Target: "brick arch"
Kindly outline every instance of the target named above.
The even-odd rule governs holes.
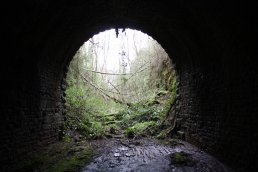
[[[127,0],[123,1],[117,0],[106,1],[102,0],[94,1],[49,1],[29,1],[25,3],[12,5],[7,14],[3,25],[6,31],[3,39],[7,48],[3,50],[8,54],[0,70],[2,84],[0,109],[2,126],[0,125],[2,138],[0,143],[1,160],[7,167],[23,158],[28,153],[40,147],[58,141],[60,127],[63,123],[65,87],[64,80],[69,62],[82,43],[98,32],[111,28],[117,27],[121,28],[126,27],[139,30],[151,36],[161,44],[175,64],[179,79],[179,96],[177,106],[177,112],[182,124],[182,129],[186,135],[186,140],[215,155],[236,169],[246,169],[252,171],[258,167],[255,158],[257,147],[254,141],[257,137],[257,77],[255,57],[256,42],[254,38],[257,34],[257,29],[254,22],[256,18],[253,8],[248,3],[235,4],[215,2],[197,2],[175,1],[170,4],[155,0],[141,1]]]

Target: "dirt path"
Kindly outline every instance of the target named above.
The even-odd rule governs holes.
[[[167,145],[159,143],[157,140],[146,139],[136,140],[127,140],[111,139],[109,140],[102,140],[91,143],[96,151],[96,155],[93,161],[85,167],[82,171],[85,172],[152,172],[167,172],[171,171],[176,172],[226,172],[231,171],[216,159],[208,154],[200,150],[194,146],[186,142],[172,142]],[[191,159],[189,162],[185,163],[172,161],[171,157],[175,152],[179,152],[181,151],[185,152]]]

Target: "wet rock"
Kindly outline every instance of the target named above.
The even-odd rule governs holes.
[[[200,172],[198,171],[212,172],[216,171],[221,172],[229,172],[225,166],[213,157],[190,144],[186,142],[182,142],[182,144],[168,145],[161,144],[158,140],[146,140],[142,139],[138,141],[142,144],[138,146],[129,147],[125,146],[129,143],[125,141],[127,144],[123,142],[116,140],[108,140],[100,146],[100,153],[98,157],[98,162],[94,161],[86,166],[83,170],[83,172],[111,172],[130,171],[153,172],[175,171],[176,172]]]
[[[119,153],[114,153],[114,157],[120,157],[122,155]]]
[[[127,153],[126,152],[125,156],[128,157],[135,156],[133,154]]]
[[[120,151],[127,151],[129,149],[126,147],[122,147],[118,148]]]

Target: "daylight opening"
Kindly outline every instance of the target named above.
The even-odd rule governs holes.
[[[150,136],[148,137],[164,138],[170,136],[175,126],[175,117],[173,104],[175,100],[176,88],[176,78],[172,63],[168,55],[158,42],[146,34],[132,29],[111,29],[95,35],[82,45],[74,56],[73,60],[71,61],[67,75],[66,104],[67,111],[64,135],[64,139],[77,139],[84,138],[88,139],[105,138],[121,138],[126,137],[133,138]]]

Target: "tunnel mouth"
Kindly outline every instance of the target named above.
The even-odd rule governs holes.
[[[127,28],[116,28],[101,32],[95,35],[82,45],[78,50],[70,63],[66,79],[67,86],[66,91],[66,107],[67,111],[63,134],[62,138],[66,140],[84,138],[84,139],[119,138],[151,137],[162,138],[170,137],[174,135],[176,117],[174,104],[176,95],[176,73],[171,59],[166,52],[156,40],[144,33],[140,31]]]

